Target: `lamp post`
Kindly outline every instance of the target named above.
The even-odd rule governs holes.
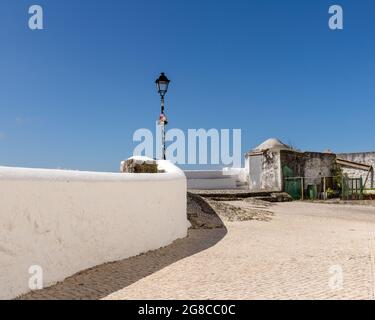
[[[158,92],[161,98],[161,111],[159,119],[159,125],[161,126],[162,134],[162,144],[163,156],[163,160],[166,160],[166,151],[165,128],[168,123],[167,118],[165,114],[165,109],[164,98],[168,90],[168,88],[170,81],[166,76],[165,73],[161,73],[160,77],[154,82],[156,83]]]

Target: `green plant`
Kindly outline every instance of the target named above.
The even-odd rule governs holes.
[[[335,164],[333,169],[332,172],[334,186],[336,186],[338,190],[342,191],[342,183],[344,175],[344,174],[340,166],[341,165]]]
[[[328,199],[329,198],[333,198],[335,194],[335,192],[332,188],[328,188],[326,191]]]

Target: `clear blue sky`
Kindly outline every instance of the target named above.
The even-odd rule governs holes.
[[[241,128],[243,132],[243,152],[270,137],[277,137],[303,150],[322,151],[328,148],[340,152],[375,150],[375,5],[374,1],[318,0],[290,1],[210,0],[136,0],[89,0],[2,0],[0,24],[1,54],[0,66],[0,165],[117,171],[121,160],[128,157],[133,150],[132,133],[139,128],[153,128],[159,113],[159,99],[154,86],[154,80],[162,70],[173,80],[166,99],[171,128]],[[44,7],[45,31],[28,30],[28,7],[38,3]],[[328,6],[339,3],[344,9],[344,31],[331,31],[328,27]]]

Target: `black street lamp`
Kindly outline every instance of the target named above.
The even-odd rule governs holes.
[[[167,93],[170,81],[163,72],[155,82],[157,86],[158,92],[161,98],[161,113],[159,119],[159,125],[161,126],[162,130],[162,140],[163,156],[163,160],[166,160],[166,149],[165,132],[165,128],[168,123],[167,118],[165,114],[165,110],[164,97]]]

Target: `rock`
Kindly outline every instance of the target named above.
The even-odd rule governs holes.
[[[284,192],[280,192],[276,193],[272,193],[271,196],[276,199],[276,202],[290,202],[294,200],[292,198],[288,193]]]
[[[120,171],[122,173],[158,173],[158,166],[156,161],[148,158],[142,157],[134,157],[127,160],[121,162]]]
[[[190,223],[192,229],[215,229],[224,228],[224,225],[222,221],[213,209],[206,200],[199,196],[188,192],[187,197],[187,216]]]

